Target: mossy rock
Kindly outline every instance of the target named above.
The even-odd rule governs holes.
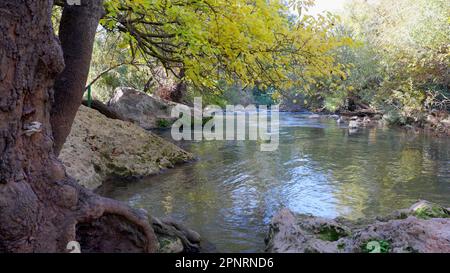
[[[182,242],[180,238],[174,236],[158,235],[159,247],[159,253],[180,253],[184,251],[184,247]]]
[[[350,234],[345,230],[337,226],[333,226],[325,225],[319,230],[318,235],[319,239],[326,241],[334,242],[339,240],[341,238],[346,237]]]
[[[410,209],[412,215],[420,219],[442,218],[450,218],[450,211],[443,207],[437,204],[426,201],[420,201],[412,206]]]

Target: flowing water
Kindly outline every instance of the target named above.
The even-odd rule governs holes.
[[[220,252],[264,252],[264,238],[271,218],[281,207],[287,207],[296,212],[328,217],[344,216],[353,219],[387,214],[395,209],[406,208],[420,198],[450,206],[450,139],[407,133],[403,130],[375,128],[363,129],[351,135],[345,126],[339,126],[333,119],[311,119],[305,114],[282,113],[280,119],[280,148],[274,152],[261,152],[259,143],[249,141],[197,142],[178,143],[185,149],[195,154],[199,158],[195,162],[179,166],[160,175],[131,183],[117,183],[102,190],[102,194],[124,201],[135,207],[144,208],[157,217],[169,216],[183,222],[215,245]],[[164,137],[170,137],[170,132],[165,132]]]

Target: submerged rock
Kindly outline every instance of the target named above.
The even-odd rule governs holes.
[[[159,242],[159,253],[196,253],[201,252],[202,248],[202,240],[200,235],[196,232],[186,227],[182,224],[177,222],[172,219],[168,218],[164,219],[159,219],[155,217],[151,217],[151,223]]]
[[[62,150],[60,157],[66,167],[68,174],[76,179],[82,185],[90,189],[98,188],[107,178],[113,177],[124,178],[143,177],[158,173],[163,169],[170,168],[176,164],[191,160],[193,156],[189,153],[151,133],[131,123],[107,118],[95,110],[81,106],[76,117],[70,134]]]
[[[372,221],[364,221],[354,222],[343,219],[327,219],[306,215],[297,215],[286,209],[279,212],[272,220],[266,240],[266,251],[276,253],[305,253],[309,252],[328,253],[388,252],[397,253],[409,252],[430,253],[450,253],[450,221],[448,210],[438,205],[425,201],[420,201],[409,209],[396,212],[387,217]]]

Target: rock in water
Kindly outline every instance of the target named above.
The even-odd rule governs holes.
[[[360,121],[359,123],[358,117],[352,117],[349,123],[348,128],[351,129],[358,129],[360,126]]]
[[[132,88],[119,87],[115,91],[113,96],[108,103],[109,107],[124,117],[145,129],[152,129],[170,126],[177,118],[171,117],[172,108],[179,104],[161,99],[155,96],[144,93]]]
[[[424,219],[437,218],[450,218],[450,212],[448,209],[444,208],[437,204],[433,203],[423,200],[422,200],[410,207],[410,213],[418,218]]]
[[[183,252],[188,253],[196,253],[201,252],[202,248],[201,242],[203,241],[198,233],[186,227],[182,224],[172,219],[167,218],[165,219],[161,219],[154,217],[151,218],[151,223],[160,244],[159,249],[159,253],[179,253]]]
[[[59,158],[64,162],[68,174],[76,179],[82,185],[90,189],[98,188],[109,177],[127,178],[148,176],[159,172],[176,164],[192,160],[193,156],[189,153],[132,123],[107,118],[95,110],[81,106],[78,112],[70,133]]]

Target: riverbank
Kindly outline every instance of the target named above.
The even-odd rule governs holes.
[[[309,116],[312,118],[333,118],[340,124],[347,124],[350,130],[367,127],[387,127],[403,129],[413,133],[421,133],[431,135],[438,137],[450,137],[450,116],[448,112],[442,111],[433,111],[425,115],[426,117],[420,121],[412,121],[408,123],[399,123],[397,119],[393,118],[391,115],[376,111],[368,110],[364,111],[346,111],[334,113],[314,112]]]

